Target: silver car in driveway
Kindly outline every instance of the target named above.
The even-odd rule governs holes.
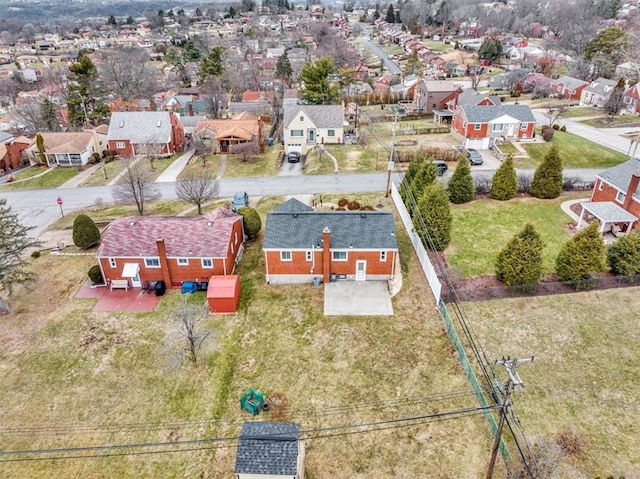
[[[464,150],[465,153],[468,158],[471,165],[481,165],[485,162],[484,161],[481,155],[477,150],[473,149],[468,149]]]

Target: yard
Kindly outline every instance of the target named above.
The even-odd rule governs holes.
[[[561,247],[569,238],[564,226],[573,221],[560,208],[561,203],[570,199],[589,196],[585,193],[562,196],[553,200],[542,200],[528,197],[518,198],[503,202],[495,200],[483,199],[460,205],[452,205],[453,222],[451,243],[445,253],[449,266],[454,267],[463,277],[495,275],[495,260],[500,250],[527,222],[531,222],[536,226],[546,245],[543,254],[543,272],[548,273],[555,271],[555,259]]]
[[[271,176],[276,174],[278,170],[277,160],[280,150],[279,146],[267,147],[265,152],[260,155],[255,156],[251,155],[247,156],[246,160],[240,155],[228,155],[227,163],[224,172],[223,176],[228,178]]]
[[[590,141],[568,132],[555,131],[553,141],[557,146],[562,159],[564,168],[606,168],[614,166],[623,162],[627,159],[625,155]],[[542,161],[551,146],[551,143],[522,143],[522,147],[526,150],[535,165]],[[516,167],[525,167],[519,163]],[[537,134],[541,134],[539,130]]]
[[[94,259],[91,255],[61,256],[46,253],[33,262],[38,279],[30,290],[19,289],[10,300],[14,311],[0,322],[0,396],[1,448],[5,450],[70,447],[157,442],[176,443],[165,447],[113,450],[108,453],[138,452],[136,456],[3,463],[2,474],[8,477],[189,477],[220,478],[232,475],[235,456],[234,441],[208,442],[189,445],[191,451],[159,454],[153,451],[180,449],[179,440],[236,436],[243,422],[253,418],[239,410],[238,399],[248,388],[260,388],[269,398],[277,394],[288,401],[284,416],[301,423],[303,430],[428,414],[476,404],[453,353],[405,233],[398,229],[404,286],[394,300],[395,317],[323,317],[323,289],[310,285],[266,286],[260,241],[248,243],[239,269],[242,279],[241,311],[238,315],[208,316],[203,326],[211,333],[196,367],[179,357],[185,340],[172,313],[182,299],[178,291],[170,291],[153,313],[104,314],[91,311],[94,301],[73,299]],[[483,417],[470,417],[372,432],[341,435],[351,429],[307,441],[306,477],[483,477],[491,442]],[[259,201],[258,209],[263,215],[283,199],[272,197]],[[200,292],[188,299],[198,305],[205,299]],[[35,292],[47,301],[32,301]],[[83,455],[87,452],[71,451],[64,455]]]
[[[637,300],[638,288],[617,289],[548,297],[524,298],[463,304],[464,308],[490,360],[508,355],[519,358],[535,356],[534,362],[520,366],[517,370],[525,383],[525,388],[518,391],[513,400],[514,408],[531,442],[559,444],[575,448],[575,454],[559,454],[556,449],[545,457],[556,456],[549,474],[540,477],[602,477],[629,478],[640,477],[640,430],[638,426],[638,405],[640,401],[640,370],[637,359],[637,346],[640,339],[638,328],[640,305]],[[575,434],[573,441],[567,432]]]
[[[20,171],[14,175],[15,181],[0,185],[0,190],[15,190],[44,189],[55,188],[60,186],[78,174],[76,168],[60,168],[32,167]]]

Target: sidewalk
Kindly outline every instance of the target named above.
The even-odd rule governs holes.
[[[105,163],[101,162],[94,165],[79,173],[75,176],[63,184],[57,188],[75,188],[80,186],[86,180],[95,172],[103,168],[104,164]]]
[[[156,183],[171,182],[175,182],[180,174],[194,154],[194,150],[189,150],[180,157],[173,162],[155,181]]]

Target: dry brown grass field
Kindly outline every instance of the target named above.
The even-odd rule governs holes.
[[[239,271],[242,277],[241,311],[236,315],[208,316],[202,327],[211,332],[196,366],[179,357],[185,342],[173,314],[183,298],[178,290],[164,296],[157,311],[146,313],[93,313],[94,300],[73,298],[94,261],[93,256],[59,256],[48,252],[32,262],[39,279],[27,289],[21,288],[9,299],[14,311],[0,319],[0,449],[6,451],[150,443],[173,443],[166,446],[0,456],[0,477],[25,478],[201,477],[207,479],[233,476],[236,442],[228,440],[179,446],[181,441],[237,436],[244,421],[274,419],[268,413],[255,418],[239,409],[239,398],[249,388],[259,388],[268,397],[285,397],[289,405],[279,416],[299,423],[306,430],[424,415],[476,405],[448,339],[407,239],[398,225],[404,287],[393,299],[394,317],[323,317],[323,288],[265,285],[260,239],[248,244]],[[483,477],[492,444],[485,420],[477,415],[466,418],[308,440],[306,460],[306,478]],[[36,461],[6,462],[13,459],[36,459],[58,455],[102,457]],[[262,214],[283,199],[267,198],[257,205]],[[204,303],[203,292],[188,297],[191,303]],[[384,198],[370,198],[374,205]]]

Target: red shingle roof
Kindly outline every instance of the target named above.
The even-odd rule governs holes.
[[[163,238],[165,242],[168,257],[226,258],[234,222],[241,221],[241,216],[221,206],[214,211],[201,216],[187,217],[141,216],[120,218],[111,222],[104,233],[103,238],[97,253],[97,257],[153,257],[158,256],[156,240]]]

